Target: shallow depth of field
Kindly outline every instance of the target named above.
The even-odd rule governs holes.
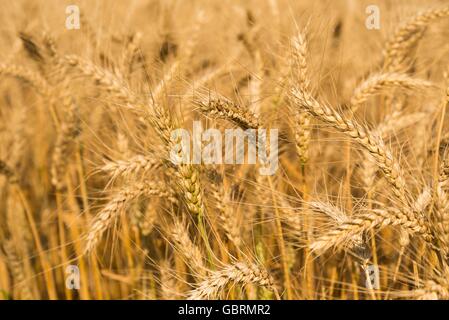
[[[225,0],[43,1],[19,0],[0,3],[0,299],[449,299],[449,51],[449,1],[263,0]],[[192,130],[199,121],[203,129],[218,129],[224,138],[225,129],[278,129],[278,167],[273,175],[260,175],[264,162],[240,164],[172,163],[169,154],[178,152],[176,129]]]

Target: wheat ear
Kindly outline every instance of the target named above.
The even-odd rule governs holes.
[[[29,84],[37,90],[37,92],[45,97],[49,97],[51,91],[46,81],[38,74],[30,70],[21,67],[16,65],[10,65],[0,64],[0,75],[4,75],[14,77],[19,79]]]
[[[421,39],[427,26],[434,21],[449,16],[449,7],[441,7],[443,8],[432,9],[419,13],[398,27],[389,41],[388,41],[383,53],[384,59],[384,70],[391,72],[405,71],[408,65],[407,56],[411,48]]]
[[[231,197],[230,190],[225,190],[222,182],[211,182],[211,190],[210,194],[214,200],[215,206],[218,211],[218,217],[221,222],[221,226],[225,232],[228,239],[234,244],[236,248],[239,248],[241,244],[241,239],[238,222],[236,218],[236,213],[231,211],[229,207],[230,205]]]
[[[449,245],[449,216],[448,212],[449,208],[449,197],[446,190],[449,184],[449,162],[447,159],[443,159],[440,168],[437,187],[436,192],[437,197],[436,201],[436,205],[435,218],[436,218],[435,225],[439,239],[445,247]]]
[[[433,239],[428,227],[419,222],[417,219],[411,219],[405,214],[398,210],[388,210],[375,209],[366,214],[362,214],[347,221],[339,225],[315,241],[310,246],[312,250],[319,252],[325,251],[332,247],[337,247],[366,232],[374,228],[378,228],[379,229],[386,226],[399,226],[407,230],[409,234],[417,233],[421,235],[425,241],[431,243],[432,239]]]
[[[301,32],[297,36],[292,39],[292,63],[291,68],[292,78],[294,82],[292,86],[299,90],[308,91],[309,89],[309,82],[307,72],[307,43],[305,37]],[[295,108],[293,112],[295,123],[295,135],[296,149],[300,160],[302,164],[306,163],[308,159],[308,148],[310,140],[310,116],[302,110]]]
[[[373,131],[377,133],[380,137],[386,138],[390,136],[394,132],[398,132],[407,127],[418,122],[424,118],[424,114],[418,112],[410,114],[405,114],[400,111],[395,111],[386,117]],[[363,153],[364,159],[361,163],[361,181],[362,179],[364,190],[368,193],[373,191],[374,182],[378,168],[376,164],[372,159],[368,151]]]
[[[426,281],[423,287],[419,289],[413,291],[411,294],[412,297],[419,300],[449,300],[449,282],[445,279],[440,280],[442,281],[438,281],[430,280]]]
[[[190,212],[201,217],[204,215],[205,210],[199,173],[196,167],[188,163],[181,163],[176,165],[176,169],[177,183],[184,197],[185,202]],[[163,107],[156,103],[152,103],[153,109],[153,114],[149,119],[165,144],[167,151],[178,150],[178,155],[182,160],[182,154],[183,150],[180,150],[175,146],[180,145],[181,137],[177,135],[172,137],[172,134],[178,127],[175,121]]]
[[[229,265],[221,270],[211,272],[204,281],[203,281],[193,290],[189,293],[187,299],[194,300],[217,299],[228,284],[237,283],[244,285],[253,284],[273,290],[278,298],[279,296],[274,286],[274,282],[270,275],[267,272],[257,265],[253,264],[249,264],[241,262],[237,262],[237,263]]]
[[[138,104],[136,96],[132,93],[121,75],[111,72],[100,67],[89,61],[75,55],[67,55],[62,58],[62,61],[67,65],[79,71],[83,75],[93,80],[106,91],[110,92],[116,100],[123,102],[125,107],[135,110]]]
[[[345,237],[345,230],[350,231],[355,231],[356,234],[368,227],[368,229],[375,226],[390,225],[388,224],[398,225],[402,223],[405,228],[423,235],[425,240],[430,242],[431,238],[428,228],[422,216],[417,216],[415,212],[409,207],[410,200],[405,191],[405,180],[401,168],[389,149],[384,144],[381,138],[371,133],[366,129],[354,121],[345,119],[339,114],[330,108],[320,104],[306,92],[301,92],[297,90],[293,90],[293,95],[298,105],[306,110],[311,114],[323,121],[330,124],[339,131],[346,134],[371,154],[378,166],[392,186],[394,194],[401,202],[405,208],[402,212],[398,212],[389,217],[387,212],[383,211],[370,215],[366,215],[355,222],[352,221],[341,226],[335,231],[335,235],[341,236]]]
[[[305,110],[322,121],[327,123],[339,131],[347,135],[370,153],[387,179],[393,187],[393,190],[398,199],[406,205],[408,201],[405,190],[405,183],[404,176],[398,162],[396,160],[389,149],[385,145],[380,137],[374,134],[353,120],[345,119],[338,113],[329,107],[319,103],[311,96],[306,92],[295,89],[292,89],[292,95],[294,100],[298,107]]]
[[[393,88],[397,88],[409,90],[417,90],[431,87],[432,83],[420,79],[416,79],[405,74],[395,73],[381,73],[372,75],[355,89],[354,93],[350,101],[353,112],[362,104],[367,101],[370,97],[386,91],[387,90]]]
[[[154,169],[159,168],[163,163],[152,156],[137,155],[125,160],[109,161],[104,164],[101,168],[101,171],[108,172],[113,179],[114,179],[120,176],[125,178],[131,175],[135,175],[139,173],[144,174]]]
[[[323,214],[328,217],[332,219],[334,224],[340,226],[351,221],[351,217],[350,217],[344,212],[341,209],[330,203],[325,202],[321,201],[312,201],[307,203],[307,207],[316,212]],[[347,249],[357,248],[361,248],[363,245],[363,239],[362,234],[359,233],[347,239]]]
[[[59,190],[63,189],[64,184],[63,182],[68,160],[74,148],[74,143],[80,132],[80,126],[78,114],[78,105],[72,96],[64,90],[65,95],[61,97],[62,105],[67,113],[67,117],[62,123],[61,127],[56,140],[55,147],[52,157],[52,165],[50,170],[51,174],[51,183]]]
[[[171,238],[173,241],[175,246],[180,254],[184,256],[186,262],[193,271],[200,275],[204,274],[207,269],[203,261],[204,254],[201,251],[192,241],[189,236],[188,229],[184,222],[179,220],[175,220],[171,232]]]
[[[214,118],[224,119],[229,121],[235,124],[243,129],[255,129],[259,127],[259,122],[256,116],[251,112],[247,110],[244,110],[234,103],[229,100],[225,98],[216,95],[212,96],[203,96],[198,99],[194,99],[194,104],[199,107],[200,111],[207,116],[210,116]]]
[[[141,182],[118,192],[114,196],[98,214],[94,219],[90,227],[86,237],[85,254],[91,252],[97,245],[105,231],[109,229],[113,224],[115,220],[126,207],[129,202],[141,196],[152,197],[150,196],[170,197],[171,193],[166,189],[164,185],[152,182]]]
[[[31,300],[35,299],[32,290],[28,285],[28,282],[25,273],[24,267],[18,256],[12,240],[6,240],[3,246],[11,272],[14,283],[14,287],[17,289],[19,298],[26,300]]]

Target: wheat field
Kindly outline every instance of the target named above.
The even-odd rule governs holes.
[[[449,1],[327,0],[169,0],[93,1],[19,0],[0,3],[0,275],[0,299],[44,299],[328,299],[449,299],[449,111]],[[179,137],[172,133],[180,128],[192,133],[195,124],[219,134],[231,129],[277,131],[277,141],[258,139],[270,151],[277,150],[274,174],[260,174],[266,160],[255,163],[173,163],[171,154],[183,155],[176,147]]]

